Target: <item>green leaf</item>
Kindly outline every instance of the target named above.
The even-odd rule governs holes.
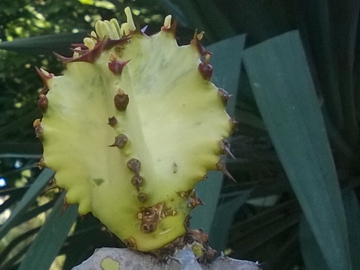
[[[360,269],[360,258],[359,254],[360,246],[360,213],[359,202],[355,193],[353,189],[347,187],[342,192],[346,218],[347,222],[349,239],[350,252],[353,269]]]
[[[82,32],[71,34],[58,34],[35,37],[16,39],[10,42],[0,42],[0,49],[18,52],[24,53],[39,54],[47,54],[51,53],[55,51],[58,53],[70,53],[69,47],[71,43],[82,43],[83,38],[87,36],[88,31],[80,31]]]
[[[351,260],[353,269],[360,269],[360,260],[359,256],[360,244],[360,214],[359,203],[356,196],[355,191],[348,187],[342,191],[343,200],[347,222]],[[304,216],[301,220],[300,225],[299,235],[300,239],[300,244],[305,264],[307,269],[329,269],[326,264],[322,255],[318,244],[317,244],[314,236],[310,229],[309,225]]]
[[[52,211],[46,220],[35,240],[27,251],[26,255],[19,268],[19,270],[34,270],[49,269],[51,265],[61,248],[72,226],[76,219],[78,206],[76,205],[70,205],[66,211],[61,215],[64,201],[65,192],[63,192],[57,200]]]
[[[214,83],[218,86],[225,89],[230,94],[236,95],[238,85],[238,81],[241,63],[241,54],[245,41],[245,35],[240,35],[217,43],[210,46],[208,48],[213,54],[211,61],[214,70],[213,79]],[[222,184],[223,174],[219,172],[209,172],[207,180],[197,184],[196,189],[197,194],[204,204],[203,206],[199,206],[191,212],[191,228],[201,228],[204,232],[209,232],[213,221]],[[236,97],[232,97],[229,101],[227,108],[228,114],[234,115]]]
[[[0,239],[7,234],[8,231],[13,228],[14,224],[19,224],[23,218],[24,213],[26,212],[29,206],[35,201],[37,197],[42,191],[54,174],[54,172],[49,169],[44,169],[42,173],[38,177],[25,194],[14,210],[13,210],[11,215],[7,221],[1,226],[0,231]]]
[[[320,104],[317,98],[300,37],[297,31],[292,31],[248,49],[244,53],[244,62],[258,106],[273,143],[291,184],[319,245],[328,265],[332,269],[351,269],[345,217],[337,176],[320,108]]]
[[[221,202],[219,206],[217,207],[213,223],[211,228],[210,235],[213,236],[209,239],[211,247],[223,252],[226,248],[226,245],[231,225],[236,211],[243,205],[245,201],[251,193],[250,189],[243,191],[238,195],[230,199],[225,202]]]

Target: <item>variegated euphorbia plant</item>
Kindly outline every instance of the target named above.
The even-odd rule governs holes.
[[[73,58],[58,57],[67,65],[64,76],[56,76],[43,70],[38,71],[45,84],[40,94],[39,105],[43,113],[43,118],[34,121],[35,132],[43,143],[44,151],[40,165],[55,170],[56,185],[66,190],[66,204],[79,204],[79,214],[91,212],[112,232],[132,248],[142,251],[152,251],[162,248],[186,232],[190,210],[202,203],[193,190],[197,182],[205,179],[209,170],[226,170],[218,155],[228,152],[228,143],[224,140],[232,130],[233,123],[224,109],[229,95],[211,83],[212,67],[209,61],[211,54],[199,44],[202,34],[195,34],[190,45],[178,46],[174,37],[175,23],[171,24],[171,16],[166,17],[160,32],[150,37],[135,27],[130,9],[126,7],[127,22],[119,26],[117,20],[97,21],[94,32],[80,44],[75,46]]]

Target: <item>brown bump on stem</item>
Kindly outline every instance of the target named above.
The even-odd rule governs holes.
[[[137,247],[135,239],[134,240],[131,236],[130,238],[124,240],[125,243],[128,248],[133,249],[137,249]]]
[[[224,161],[221,158],[216,165],[217,170],[220,170],[221,171],[228,177],[233,181],[236,183],[238,182],[233,178],[233,177],[228,171],[226,168]]]
[[[194,46],[195,46],[198,51],[200,55],[200,56],[209,55],[207,54],[211,55],[212,53],[206,49],[201,45],[200,41],[202,38],[205,32],[197,33],[197,29],[194,33],[193,39],[191,40],[190,44]]]
[[[189,193],[188,202],[188,207],[192,208],[192,209],[198,206],[199,205],[203,205],[202,201],[196,196],[196,194],[195,190],[193,190]]]
[[[122,72],[124,67],[127,65],[130,60],[124,61],[117,61],[116,59],[112,59],[108,64],[108,67],[113,74],[116,75],[121,75]]]
[[[127,107],[129,102],[129,98],[127,94],[125,94],[120,88],[117,92],[117,93],[114,98],[114,103],[117,110],[121,111],[125,111]]]
[[[225,107],[226,105],[227,107],[227,105],[229,98],[233,95],[229,95],[228,92],[221,88],[218,88],[218,93]]]
[[[141,202],[145,202],[148,198],[147,194],[141,192],[141,193],[138,194],[138,200]]]
[[[41,94],[39,95],[38,106],[43,113],[45,113],[48,107],[48,100],[46,96],[47,95]]]
[[[113,127],[117,125],[118,121],[115,117],[115,116],[108,118],[108,124]]]
[[[223,153],[234,159],[236,159],[236,158],[232,153],[230,149],[230,143],[225,139],[224,139],[220,141],[220,148],[221,148]]]
[[[143,182],[143,178],[139,175],[136,175],[132,177],[131,182],[136,188],[139,192],[139,190]]]
[[[150,233],[155,231],[157,227],[158,222],[162,219],[166,217],[166,215],[164,212],[164,203],[162,202],[150,207],[145,208],[141,210],[142,223],[140,228],[143,233]],[[140,216],[139,214],[138,217]]]
[[[127,163],[128,168],[132,171],[137,175],[140,176],[138,175],[139,173],[141,164],[140,161],[134,158],[130,159]]]
[[[209,238],[208,234],[207,234],[200,229],[199,230],[193,229],[195,230],[189,230],[188,232],[193,239],[194,237],[194,240],[198,240],[196,241],[202,244],[206,244],[208,242],[208,238]]]
[[[212,66],[209,62],[210,56],[210,54],[207,54],[204,62],[200,63],[198,67],[198,69],[201,75],[205,80],[210,81],[212,76],[212,72],[213,72]]]
[[[44,139],[43,129],[42,129],[41,125],[41,121],[40,119],[36,119],[33,123],[33,126],[35,130],[35,134],[37,138],[41,141],[45,140]]]
[[[110,147],[117,147],[121,149],[124,148],[124,147],[128,140],[127,136],[123,134],[121,134],[115,137],[115,142],[111,145],[108,146]]]

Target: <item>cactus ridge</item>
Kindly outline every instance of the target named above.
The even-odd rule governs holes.
[[[34,121],[35,134],[43,142],[44,152],[39,165],[49,167],[55,171],[56,185],[67,190],[66,204],[79,204],[79,213],[83,215],[91,212],[111,231],[132,248],[143,251],[152,251],[161,248],[186,233],[190,210],[202,203],[193,190],[196,183],[206,178],[208,170],[221,170],[231,178],[219,156],[224,153],[232,156],[229,143],[223,140],[232,132],[234,124],[226,113],[225,108],[229,96],[227,92],[211,83],[212,69],[210,62],[210,54],[200,43],[203,34],[195,33],[193,41],[187,46],[178,46],[175,39],[176,22],[171,23],[171,16],[166,17],[160,32],[151,36],[136,28],[129,8],[125,8],[127,21],[120,26],[117,20],[98,21],[90,36],[84,39],[84,44],[74,44],[73,57],[67,58],[56,55],[67,67],[63,76],[56,76],[41,69],[36,69],[45,85],[40,93],[38,105],[43,113],[43,118]]]

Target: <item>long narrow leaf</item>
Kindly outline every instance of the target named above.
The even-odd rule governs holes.
[[[47,54],[51,53],[55,51],[58,53],[66,53],[70,52],[69,48],[69,44],[76,43],[81,43],[83,38],[87,35],[88,31],[80,31],[82,32],[71,34],[57,34],[26,38],[16,39],[10,42],[0,42],[0,49],[5,50],[13,51],[22,53],[43,54]]]
[[[225,89],[231,94],[235,95],[238,87],[239,72],[241,64],[241,53],[245,40],[245,36],[241,35],[220,42],[212,45],[208,48],[213,54],[211,60],[214,70],[213,80],[216,85]],[[206,181],[199,183],[196,188],[197,193],[203,202],[205,206],[200,206],[193,210],[191,214],[192,217],[191,222],[191,228],[200,228],[206,232],[210,232],[211,225],[214,217],[222,183],[223,174],[219,172],[210,172]],[[232,97],[229,101],[227,108],[230,115],[234,113],[236,97]]]
[[[244,62],[259,109],[269,132],[271,138],[291,184],[314,234],[329,267],[334,270],[351,269],[345,217],[337,176],[319,104],[307,63],[301,40],[297,31],[292,31],[246,50],[244,54]]]
[[[57,200],[52,211],[46,220],[37,237],[27,251],[26,255],[19,268],[19,270],[45,270],[49,269],[65,240],[77,216],[78,205],[70,205],[67,210],[61,215],[65,195],[64,191]]]
[[[19,220],[21,220],[23,215],[28,209],[29,205],[30,205],[35,201],[37,197],[48,183],[55,173],[49,169],[45,169],[38,177],[25,194],[22,199],[17,205],[15,209],[13,210],[11,215],[7,221],[1,226],[0,231],[0,240],[12,227],[13,229],[14,224],[19,224]]]

